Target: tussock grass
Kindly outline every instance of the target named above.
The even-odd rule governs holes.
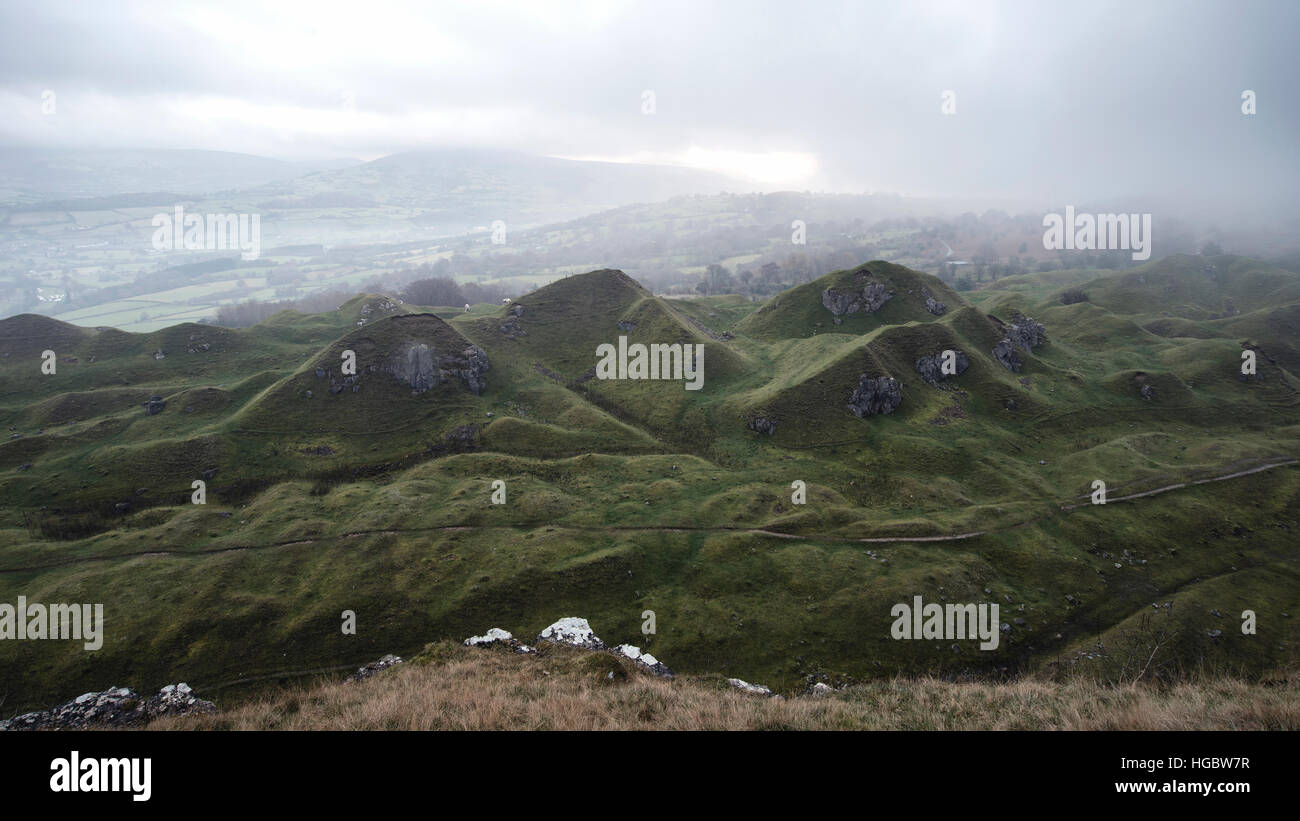
[[[732,690],[719,680],[680,677],[670,682],[644,673],[611,655],[552,647],[537,656],[520,656],[507,651],[464,648],[447,643],[433,646],[420,658],[361,682],[299,686],[215,715],[161,719],[149,729],[249,730],[1300,730],[1300,681],[1294,677],[1269,685],[1222,678],[1166,687],[1104,685],[1081,677],[1062,683],[1030,678],[1004,683],[953,683],[930,677],[904,678],[851,687],[828,696],[756,697]]]

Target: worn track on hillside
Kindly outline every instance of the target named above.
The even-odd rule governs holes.
[[[1061,505],[1034,518],[992,529],[944,535],[912,536],[846,537],[840,535],[794,534],[759,528],[738,527],[642,526],[588,526],[553,524],[536,524],[531,527],[578,532],[611,533],[625,532],[676,533],[739,533],[788,540],[846,544],[912,543],[961,541],[1020,528],[1048,517],[1080,508],[1103,507],[1089,503]],[[151,550],[126,552],[103,556],[85,556],[37,565],[0,568],[0,573],[20,573],[99,561],[152,557],[198,557],[232,552],[294,546],[344,538],[378,535],[494,530],[521,530],[529,525],[446,525],[426,528],[392,528],[357,531],[334,535],[250,545],[239,545],[192,551],[167,551]],[[1286,459],[1230,473],[1188,482],[1175,483],[1109,500],[1107,504],[1153,496],[1193,486],[1228,480],[1300,463],[1300,459]]]

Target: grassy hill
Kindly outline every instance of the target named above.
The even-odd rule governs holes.
[[[382,295],[362,295],[328,314],[283,313],[247,330],[188,324],[148,334],[84,328],[25,314],[0,323],[0,601],[103,602],[108,624],[103,650],[90,654],[68,642],[0,642],[6,714],[119,683],[144,691],[180,679],[229,703],[297,678],[501,626],[530,636],[564,612],[583,613],[609,637],[632,638],[682,673],[735,675],[793,693],[813,675],[860,683],[897,675],[1001,675],[1068,668],[1114,677],[1137,651],[1150,655],[1150,675],[1173,680],[1189,671],[1258,676],[1295,662],[1300,586],[1294,540],[1300,491],[1300,384],[1293,369],[1298,275],[1245,259],[1182,257],[1117,274],[1028,275],[1005,289],[955,293],[931,276],[879,261],[829,275],[758,305],[725,297],[662,300],[614,269],[567,277],[488,313],[406,305]],[[998,648],[890,638],[891,607],[921,594],[927,601],[998,602],[1005,627]],[[704,345],[704,388],[688,392],[681,381],[599,380],[597,346],[628,343]],[[894,412],[856,415],[848,405],[863,376],[902,383]],[[1008,371],[992,350],[1026,314],[1046,327],[1046,342],[1017,352],[1023,367]],[[917,359],[961,350],[969,367],[933,385],[921,378]],[[1264,350],[1255,379],[1239,373],[1244,344]],[[868,289],[875,299],[890,294],[876,309],[834,312]],[[1112,503],[1087,504],[1096,479],[1106,481]],[[1257,634],[1239,631],[1242,610],[1258,614]],[[340,633],[342,611],[357,613],[357,635]],[[644,610],[657,613],[658,633],[640,635]],[[207,482],[206,505],[191,504],[192,481]],[[357,353],[357,375],[347,383],[342,352]],[[40,372],[45,349],[59,356],[55,375]],[[1067,287],[1084,289],[1088,300],[1063,304]],[[807,504],[793,503],[793,482],[806,483]],[[491,500],[496,481],[505,482],[505,504]]]

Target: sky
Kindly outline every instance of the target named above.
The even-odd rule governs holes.
[[[71,148],[204,148],[291,159],[372,158],[406,150],[466,146],[504,148],[562,157],[684,165],[718,171],[773,190],[886,191],[917,195],[1035,198],[1049,203],[1132,202],[1160,198],[1217,208],[1286,209],[1295,201],[1300,140],[1300,2],[978,2],[613,2],[408,2],[89,2],[0,0],[0,144]],[[1254,93],[1255,114],[1241,111],[1246,91]]]

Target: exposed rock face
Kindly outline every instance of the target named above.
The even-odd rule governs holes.
[[[165,407],[165,403],[160,395],[152,395],[149,400],[142,405],[150,416],[160,413]]]
[[[1022,362],[1013,345],[1009,338],[1005,338],[996,344],[992,351],[994,357],[1010,371],[1014,372],[1018,372],[1022,366]]]
[[[946,374],[942,372],[943,352],[930,356],[922,357],[916,361],[916,369],[926,383],[935,386],[952,375],[959,375],[969,368],[969,359],[961,350],[954,350],[954,357],[955,374]]]
[[[358,669],[356,673],[352,674],[346,681],[361,681],[370,677],[380,671],[404,662],[401,657],[391,654],[387,654],[380,659],[370,663]]]
[[[762,416],[751,419],[747,424],[748,428],[756,432],[768,435],[773,435],[776,429],[777,425],[776,421],[768,417]]]
[[[861,290],[849,289],[825,289],[822,294],[822,304],[837,317],[862,311],[873,313],[879,310],[892,295],[881,282],[870,281]]]
[[[869,415],[882,414],[889,414],[898,407],[902,400],[901,383],[892,377],[870,377],[865,373],[861,375],[859,384],[850,397],[849,408],[859,418]]]
[[[404,352],[393,357],[386,368],[387,372],[407,384],[415,392],[420,393],[458,377],[473,394],[480,395],[486,387],[484,374],[490,367],[487,355],[476,346],[471,345],[458,354],[440,353],[433,347],[424,343],[411,343]],[[338,388],[358,387],[345,380]]]
[[[527,335],[521,324],[517,320],[517,318],[512,316],[499,327],[500,332],[508,338],[512,339]]]
[[[1023,350],[1028,351],[1046,341],[1046,336],[1044,326],[1028,317],[1022,316],[1006,328],[1008,337],[1012,343]]]
[[[638,647],[625,644],[621,644],[614,648],[613,652],[632,660],[642,667],[658,676],[669,678],[674,678],[674,673],[651,654],[642,652]]]
[[[930,296],[927,296],[925,302],[926,310],[932,314],[940,317],[946,310],[946,305]]]
[[[577,617],[566,617],[545,628],[538,636],[537,642],[550,641],[591,650],[601,650],[606,649],[606,645],[596,636],[586,619]]]
[[[444,442],[454,445],[464,445],[473,443],[477,434],[478,426],[473,424],[459,426],[444,436]]]
[[[628,321],[618,321],[617,326],[620,331],[628,332],[635,331],[637,326],[634,322]]]
[[[1153,389],[1151,385],[1147,384],[1143,384],[1140,389],[1140,395],[1142,399],[1150,401],[1149,400],[1153,399]]]
[[[75,699],[45,711],[27,713],[5,721],[0,721],[0,730],[48,730],[138,726],[165,715],[180,715],[215,712],[213,703],[195,697],[187,683],[164,686],[155,696],[145,700],[129,688],[110,688],[106,691],[85,693]]]

